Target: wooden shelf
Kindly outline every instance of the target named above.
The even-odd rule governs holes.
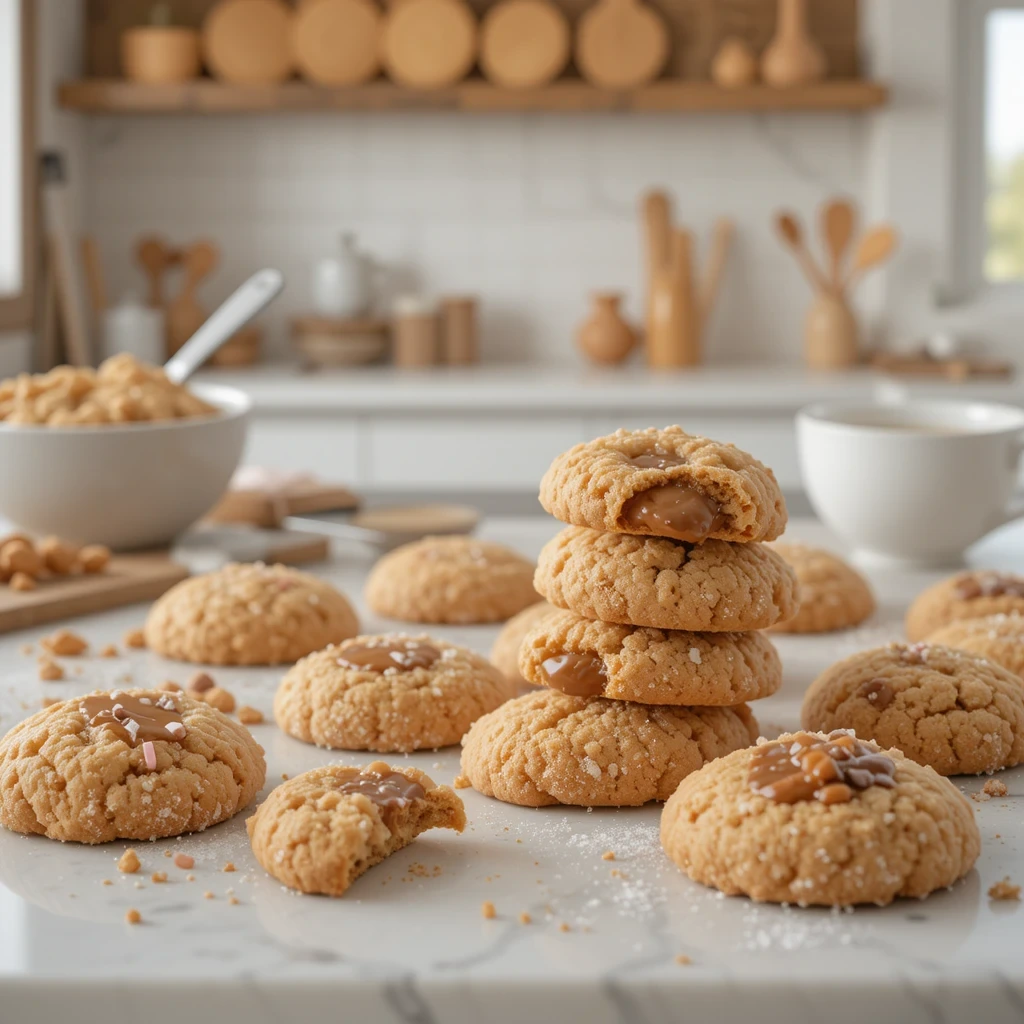
[[[416,91],[382,80],[358,87],[330,88],[295,82],[263,87],[227,85],[206,78],[179,85],[149,86],[111,78],[91,78],[63,83],[59,88],[59,104],[66,109],[95,114],[214,114],[315,112],[454,111],[473,113],[516,112],[604,112],[715,113],[860,111],[880,107],[888,100],[885,86],[861,79],[834,79],[803,87],[777,89],[758,85],[728,91],[706,81],[665,79],[629,92],[617,92],[594,87],[579,79],[563,79],[541,89],[515,90],[498,87],[479,79],[470,79],[454,87],[431,91]]]

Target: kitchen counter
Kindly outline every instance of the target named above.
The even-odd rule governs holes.
[[[0,1022],[137,1020],[150,1024],[214,1021],[458,1022],[586,1021],[591,1024],[716,1020],[716,1024],[759,1022],[972,1021],[996,1024],[1024,1019],[1024,905],[989,901],[986,889],[1005,876],[1024,883],[1024,768],[1002,773],[1011,796],[974,804],[984,840],[981,860],[965,881],[926,900],[846,912],[761,905],[722,896],[688,881],[664,856],[658,843],[659,806],[631,809],[517,808],[463,789],[470,826],[462,836],[436,830],[365,874],[341,900],[295,895],[266,876],[253,861],[245,835],[243,815],[202,835],[139,845],[144,871],[123,877],[114,866],[126,843],[89,848],[0,832]],[[838,658],[899,636],[903,606],[934,574],[875,573],[882,609],[865,627],[830,637],[777,637],[785,668],[784,689],[754,708],[766,734],[797,725],[801,693],[815,675]],[[34,659],[20,650],[45,630],[0,637],[0,729],[34,711],[42,693],[63,697],[100,685],[185,680],[192,670],[141,650],[118,659],[66,659],[71,682],[38,683]],[[338,755],[302,745],[266,723],[253,729],[268,756],[268,784],[339,757],[363,765],[374,755]],[[280,669],[217,669],[213,674],[243,701],[269,712]],[[483,532],[533,556],[556,527],[547,520],[493,520]],[[135,607],[74,622],[95,648],[142,622],[145,608]],[[977,562],[1024,570],[1024,536],[1006,531],[973,552]],[[364,552],[346,549],[324,573],[356,598],[371,560]],[[457,749],[408,757],[438,781],[450,782],[459,770]],[[488,652],[495,627],[438,628],[438,633]],[[163,855],[179,849],[197,858],[192,884]],[[789,535],[820,542],[824,532],[813,523],[797,521]],[[139,908],[145,923],[132,927],[122,922],[127,907]],[[984,779],[955,780],[966,793],[978,793]],[[480,916],[485,899],[498,908],[494,921]],[[150,884],[153,870],[168,870],[168,884]],[[387,626],[362,610],[368,631]]]

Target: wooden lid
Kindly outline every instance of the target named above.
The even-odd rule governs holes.
[[[547,84],[564,70],[570,55],[570,29],[564,14],[547,0],[503,0],[488,11],[481,24],[480,63],[485,76],[498,85],[513,88],[528,88]]]
[[[359,84],[373,78],[379,70],[379,43],[382,19],[376,4],[369,0],[307,0],[296,16],[294,37],[295,57],[299,72],[305,77],[320,84],[338,86]]]
[[[477,41],[477,26],[471,10],[462,0],[402,0],[388,10],[382,41],[382,61],[390,77],[401,84],[417,88],[439,88],[457,83],[470,71],[476,59]]]
[[[204,63],[214,77],[236,84],[271,84],[281,82],[290,76],[294,66],[292,48],[292,11],[280,0],[221,0],[210,11],[202,25],[202,47]]]
[[[612,89],[627,89],[643,85],[655,78],[663,68],[668,55],[668,33],[662,18],[650,7],[635,0],[600,0],[597,4],[584,13],[578,25],[576,47],[576,62],[583,76],[595,85]]]

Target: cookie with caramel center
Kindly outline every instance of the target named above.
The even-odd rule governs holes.
[[[930,587],[917,596],[908,609],[905,621],[905,632],[910,641],[919,641],[952,622],[998,614],[1024,614],[1024,576],[993,570],[975,570],[957,574]]]

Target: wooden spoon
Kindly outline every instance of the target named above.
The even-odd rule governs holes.
[[[670,197],[664,192],[659,190],[650,190],[644,194],[642,201],[642,213],[644,224],[644,237],[647,261],[647,331],[651,330],[651,296],[653,292],[655,279],[660,271],[667,269],[670,260],[672,231],[672,214]]]
[[[821,221],[821,229],[830,257],[830,278],[832,286],[838,294],[842,288],[842,264],[853,236],[855,225],[855,212],[851,203],[843,199],[837,199],[827,203],[822,210]]]
[[[715,222],[708,261],[700,283],[698,307],[699,321],[699,332],[703,333],[710,318],[724,273],[735,230],[734,222],[727,218],[721,218]]]
[[[846,284],[851,287],[866,271],[888,259],[894,250],[898,241],[896,231],[890,224],[880,224],[868,230],[858,244],[850,273]]]
[[[163,275],[173,262],[173,254],[167,245],[159,238],[152,236],[147,236],[139,239],[136,245],[136,257],[148,280],[147,305],[154,308],[164,308],[163,284]]]
[[[787,212],[777,214],[776,221],[776,226],[783,240],[793,251],[800,265],[813,288],[820,291],[829,291],[828,282],[815,263],[804,243],[803,234],[801,227],[795,216]]]

